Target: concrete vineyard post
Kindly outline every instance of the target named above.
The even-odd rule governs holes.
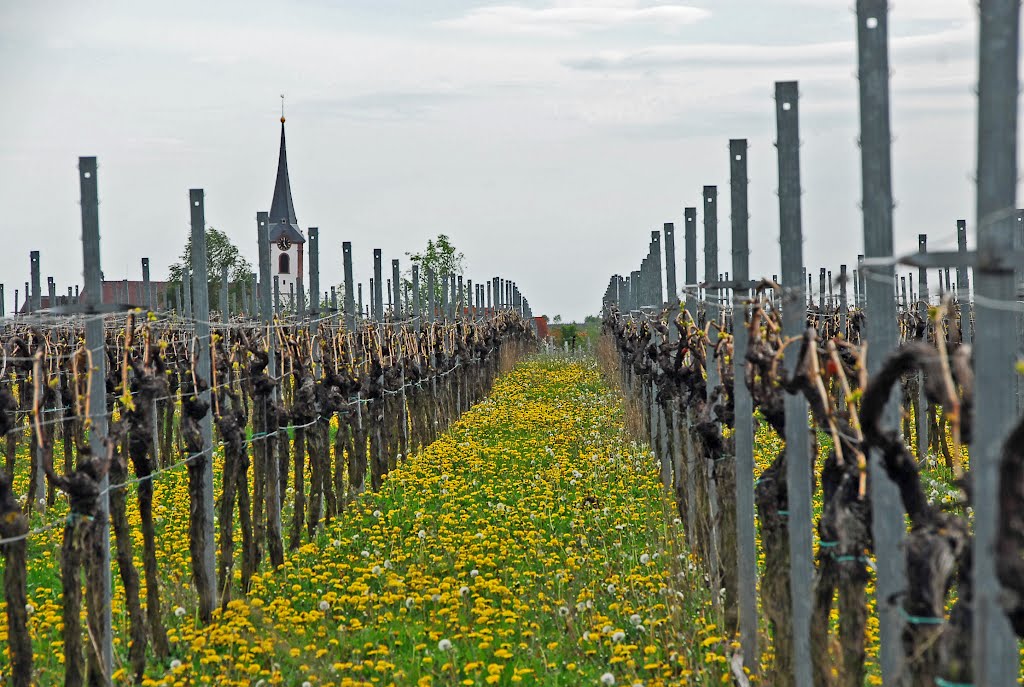
[[[840,330],[844,338],[848,338],[848,313],[849,307],[848,303],[847,278],[847,265],[843,263],[840,267]]]
[[[279,275],[274,275],[273,280],[273,308],[275,317],[279,317],[281,313],[280,288],[280,280]]]
[[[1019,25],[1020,5],[1018,0],[980,0],[980,17],[977,140],[977,179],[975,291],[977,331],[985,333],[974,342],[976,388],[986,390],[975,399],[976,424],[970,448],[974,514],[973,570],[975,594],[974,619],[974,678],[976,687],[991,687],[1013,684],[1020,664],[1016,641],[1000,603],[1001,586],[996,576],[995,557],[999,495],[999,468],[1003,442],[1015,417],[1016,385],[1014,372],[1016,344],[1016,321],[992,305],[997,301],[1016,301],[1014,272],[993,267],[998,258],[1013,250],[1017,175],[1017,133],[1019,78]]]
[[[450,272],[447,280],[449,297],[448,302],[448,317],[450,321],[454,321],[456,312],[456,300],[457,296],[456,285],[456,275]]]
[[[916,423],[917,453],[919,460],[923,460],[927,455],[929,445],[928,424],[928,402],[925,391],[925,383],[926,377],[924,372],[919,372],[918,377],[918,397],[917,402],[918,412],[915,418]],[[919,300],[915,303],[918,314],[924,322],[928,323],[928,311],[929,295],[927,277],[927,270],[924,266],[918,268],[918,294]],[[918,234],[918,249],[921,254],[927,251],[927,234]],[[927,340],[927,333],[924,338]]]
[[[393,318],[396,322],[404,319],[404,310],[402,300],[402,295],[401,286],[402,282],[400,274],[400,263],[398,259],[392,259],[392,266],[393,306]]]
[[[260,285],[260,318],[264,326],[269,326],[274,320],[274,310],[271,298],[270,279],[271,269],[269,231],[269,213],[260,211],[257,215]],[[277,546],[279,551],[283,544],[280,539],[282,530],[281,517],[281,496],[278,492],[279,476],[279,463],[275,456],[271,455],[270,445],[264,440],[261,445],[265,460],[267,487],[266,499],[267,525],[267,538],[275,537],[278,541]],[[277,374],[276,347],[276,336],[267,336],[268,362],[267,372],[271,379],[276,379]],[[276,402],[278,392],[275,384],[271,397],[272,402]],[[277,276],[273,281],[277,292]]]
[[[318,227],[309,227],[309,306],[308,310],[312,318],[315,319],[319,317],[321,296],[320,289],[319,260],[319,231]]]
[[[892,256],[893,251],[893,199],[892,195],[888,41],[888,0],[858,0],[856,5],[863,226],[865,257],[872,258]],[[868,458],[872,507],[872,530],[876,555],[877,609],[879,617],[880,663],[884,685],[905,684],[902,638],[903,621],[893,600],[906,587],[902,547],[904,514],[898,491],[882,466],[879,451],[872,451]],[[898,346],[896,305],[893,296],[894,270],[891,266],[881,269],[871,268],[868,275],[862,263],[859,268],[866,315],[866,338],[871,352],[867,361],[869,376],[881,368],[887,354]],[[899,410],[891,398],[884,417],[887,427],[897,426]]]
[[[102,303],[102,275],[100,259],[100,248],[97,165],[95,157],[80,157],[79,162],[85,301],[86,305],[97,306]],[[112,684],[113,658],[111,561],[109,543],[109,478],[105,474],[99,482],[100,492],[96,516],[100,522],[99,543],[100,554],[99,558],[103,603],[100,613],[99,637],[95,638],[105,672],[102,683],[108,687]],[[93,456],[105,455],[104,439],[108,430],[106,411],[106,356],[94,354],[89,378],[90,420],[89,443]],[[102,315],[94,314],[86,316],[85,328],[86,346],[89,351],[102,351],[105,344]]]
[[[220,299],[221,319],[223,324],[229,324],[230,312],[228,301],[229,288],[228,287],[229,271],[227,265],[222,265],[220,279]]]
[[[704,186],[703,191],[704,254],[705,282],[710,283],[721,281],[718,271],[717,212],[717,186]],[[719,384],[718,370],[712,359],[714,347],[718,336],[712,328],[709,332],[710,341],[707,356],[708,393]],[[707,287],[706,292],[707,301],[705,304],[706,318],[708,322],[718,322],[720,313],[718,288]]]
[[[383,320],[383,284],[382,261],[382,254],[381,249],[373,249],[373,273],[374,275],[371,288],[372,292],[372,317],[377,324]]]
[[[352,243],[347,241],[343,243],[343,255],[344,287],[345,291],[344,296],[345,327],[348,332],[353,332],[355,328],[356,313],[355,300],[355,295],[352,260]]]
[[[41,282],[40,255],[40,251],[30,251],[30,271],[31,289],[28,301],[29,303],[29,312],[35,312],[41,309]]]
[[[432,324],[435,321],[436,313],[436,287],[435,274],[432,268],[426,267],[427,279],[427,292],[428,306],[427,321]]]
[[[144,293],[144,304],[147,310],[155,310],[154,304],[152,286],[150,272],[150,258],[142,258],[141,264],[142,264],[143,289]]]
[[[189,193],[190,202],[192,237],[192,262],[195,315],[194,331],[195,339],[196,374],[212,386],[211,375],[209,300],[204,204],[204,193],[202,189],[191,189]],[[209,618],[217,604],[217,596],[215,567],[214,488],[213,480],[212,407],[200,421],[203,449],[206,456],[202,472],[203,496],[196,516],[205,535],[205,546],[202,553],[202,562],[209,588],[200,594],[201,605],[204,598],[209,599],[213,605],[210,609],[200,608],[200,617]],[[209,388],[198,395],[204,402],[211,403],[211,392]]]
[[[684,210],[684,267],[685,275],[686,303],[685,307],[692,319],[696,322],[697,314],[697,256],[696,233],[696,208],[687,206]]]
[[[447,276],[441,275],[441,295],[440,312],[442,320],[450,319],[449,310],[449,291],[448,286],[449,282]]]
[[[185,267],[182,286],[183,290],[184,303],[184,307],[183,311],[185,320],[190,322],[193,318],[193,307],[192,278],[191,267],[187,264]]]
[[[417,331],[422,330],[422,313],[420,287],[420,281],[419,264],[414,263],[412,267],[413,296],[413,318],[414,316]]]
[[[960,304],[962,334],[964,343],[972,343],[972,305],[970,289],[970,283],[969,268],[965,265],[958,265],[956,269],[957,275],[957,297]],[[958,251],[962,254],[967,253],[967,244],[966,221],[962,219],[957,221],[957,233]]]
[[[735,432],[737,551],[741,648],[745,664],[756,674],[759,662],[758,639],[757,563],[756,558],[753,449],[754,445],[753,400],[745,382],[746,354],[748,338],[745,326],[745,307],[740,301],[749,298],[749,290],[741,285],[749,281],[747,146],[746,139],[735,139],[729,141],[732,244],[732,269],[736,287],[733,308],[733,341]]]
[[[666,301],[673,318],[678,313],[679,297],[676,276],[676,263],[675,246],[674,223],[668,222],[663,225],[665,259],[666,291]],[[672,339],[676,340],[677,332],[674,327],[670,327]]]
[[[808,592],[812,587],[814,566],[812,558],[811,464],[807,401],[802,394],[785,394],[786,471],[789,517],[790,573],[795,687],[812,687],[810,644],[811,599]],[[802,337],[806,326],[803,286],[802,233],[799,149],[798,88],[797,81],[775,83],[781,256],[783,336],[788,337]],[[791,347],[784,360],[788,375],[792,376],[799,367],[798,348]]]

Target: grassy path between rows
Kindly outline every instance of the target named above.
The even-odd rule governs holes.
[[[491,684],[610,685],[723,684],[727,643],[714,624],[703,580],[681,548],[674,507],[659,486],[656,466],[648,448],[625,436],[621,398],[604,384],[595,362],[539,358],[523,363],[498,381],[489,399],[469,411],[446,435],[391,473],[380,493],[364,495],[313,542],[290,554],[284,568],[259,574],[248,597],[233,601],[212,627],[202,628],[192,618],[184,539],[163,553],[170,569],[180,569],[179,606],[169,606],[169,626],[173,660],[148,672],[147,685],[487,685]],[[165,536],[188,525],[175,517]],[[165,499],[179,487],[167,483]]]

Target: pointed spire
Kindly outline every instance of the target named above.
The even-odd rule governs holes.
[[[285,118],[283,114],[283,95],[282,97],[281,134],[278,167],[272,202],[269,216],[270,240],[275,241],[284,234],[293,242],[305,242],[298,227],[290,185],[287,160],[285,128]]]

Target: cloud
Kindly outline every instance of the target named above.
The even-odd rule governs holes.
[[[563,0],[544,8],[532,8],[519,5],[493,5],[475,9],[460,17],[436,22],[438,26],[481,33],[522,34],[562,37],[577,35],[582,33],[634,26],[652,26],[667,30],[675,30],[708,18],[711,13],[705,9],[674,3],[642,4],[634,0],[607,0],[587,3]]]
[[[571,68],[586,71],[624,71],[697,66],[720,66],[724,67],[793,65],[852,64],[856,58],[856,45],[854,41],[835,41],[788,46],[744,44],[703,44],[658,46],[632,51],[609,51],[566,60],[562,63]],[[890,50],[905,60],[924,61],[947,60],[951,51],[966,53],[971,44],[973,27],[964,27],[926,34],[890,39]]]
[[[317,100],[313,99],[306,103],[306,111],[341,116],[347,118],[365,120],[396,120],[419,119],[442,107],[467,97],[466,93],[454,91],[428,90],[396,90],[374,92],[339,98]]]
[[[900,0],[893,3],[890,13],[890,21],[895,22],[911,20],[952,21],[969,21],[975,19],[977,15],[976,3],[969,0]],[[834,0],[788,0],[791,5],[806,6],[817,8],[834,9],[837,4]]]

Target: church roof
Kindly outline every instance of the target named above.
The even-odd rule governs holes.
[[[281,123],[281,135],[278,167],[273,197],[269,217],[269,238],[271,242],[275,242],[282,237],[286,237],[294,243],[304,243],[305,239],[298,226],[292,196],[288,171],[284,120],[282,116]]]
[[[305,239],[297,225],[287,223],[282,221],[275,224],[269,224],[269,242],[274,243],[283,237],[287,237],[293,243],[305,243]]]

